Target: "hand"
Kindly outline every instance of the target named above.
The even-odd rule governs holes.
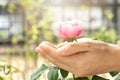
[[[120,54],[118,55],[119,50],[118,47],[114,46],[110,44],[109,44],[94,40],[80,40],[82,41],[74,42],[67,43],[63,45],[58,48],[52,44],[48,42],[44,42],[39,45],[40,46],[36,48],[36,51],[42,55],[42,56],[46,58],[51,62],[57,66],[66,70],[80,77],[92,75],[97,74],[106,73],[106,72],[118,70],[118,66],[120,65],[119,60],[120,62]]]

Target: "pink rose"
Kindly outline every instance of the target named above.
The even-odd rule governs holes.
[[[70,39],[72,39],[77,37],[81,34],[83,30],[80,23],[77,21],[66,21],[68,22],[64,22],[59,25],[57,29],[58,29],[58,33],[59,37],[60,37],[65,40]]]

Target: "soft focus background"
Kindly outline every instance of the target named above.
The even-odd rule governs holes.
[[[40,54],[36,54],[34,50],[36,46],[37,46],[43,41],[48,41],[57,44],[64,42],[56,36],[56,24],[62,21],[73,20],[78,20],[81,22],[84,29],[84,32],[81,37],[90,37],[101,40],[107,42],[118,44],[120,43],[119,39],[120,35],[120,0],[0,0],[0,80],[29,80],[31,74],[35,72],[40,66],[43,62],[43,61],[39,55]],[[40,80],[46,80],[41,78]],[[7,75],[3,74],[6,73]],[[44,75],[43,78],[45,77]]]

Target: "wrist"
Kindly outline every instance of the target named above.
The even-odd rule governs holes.
[[[111,44],[111,48],[112,52],[111,50],[113,57],[111,60],[113,60],[114,64],[114,65],[113,68],[114,66],[114,71],[119,71],[120,73],[120,46],[119,45],[115,45]]]

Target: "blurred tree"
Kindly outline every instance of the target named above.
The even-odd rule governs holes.
[[[42,41],[45,40],[53,42],[57,42],[58,41],[54,39],[56,38],[53,34],[51,26],[52,21],[53,21],[51,17],[51,12],[52,8],[49,6],[44,4],[44,0],[30,0],[24,1],[26,0],[20,0],[20,1],[14,4],[14,2],[12,3],[13,2],[9,2],[8,7],[9,5],[8,10],[12,15],[15,11],[15,10],[20,8],[21,6],[22,8],[22,9],[24,20],[23,19],[24,23],[23,21],[24,25],[24,29],[25,37],[23,38],[26,44],[37,44]],[[13,43],[17,43],[17,42],[14,36],[12,40]]]
[[[46,5],[46,7],[43,3],[44,0],[20,0],[20,7],[21,5],[24,11],[23,13],[24,15],[24,33],[25,31],[24,41],[25,43],[23,47],[26,49],[27,49],[25,53],[26,57],[30,55],[31,56],[35,58],[33,58],[35,62],[34,63],[35,65],[34,66],[38,65],[37,64],[37,57],[38,57],[34,50],[30,48],[32,47],[36,47],[34,46],[40,45],[38,44],[42,41],[48,40],[47,41],[53,42],[53,40],[54,36],[52,32],[51,27],[52,18],[50,17],[51,15],[50,7]],[[27,69],[27,64],[26,67]],[[29,54],[26,54],[27,53]],[[27,58],[26,59],[27,61]]]
[[[34,57],[31,59],[35,59],[33,60],[34,62],[34,66],[32,67],[36,67],[37,63],[38,56],[37,55],[33,49],[37,46],[38,46],[41,41],[49,41],[55,43],[59,42],[59,40],[57,40],[57,38],[53,33],[51,24],[53,20],[52,20],[51,16],[51,12],[52,8],[50,6],[43,4],[44,0],[20,0],[20,1],[14,4],[14,1],[12,4],[12,1],[9,5],[8,11],[12,14],[14,13],[16,9],[22,8],[22,9],[24,20],[23,19],[24,27],[23,25],[24,31],[24,36],[22,37],[24,41],[23,48],[24,52],[23,53],[24,58],[25,56],[25,60],[26,64],[25,65],[27,69],[29,64],[27,63],[29,56]],[[16,38],[16,36],[12,38],[12,43],[13,45],[17,43],[18,42]]]
[[[119,39],[119,38],[116,33],[114,28],[112,28],[108,30],[104,29],[106,28],[102,26],[99,31],[93,34],[86,36],[87,38],[91,38],[99,40],[110,43],[117,43]]]
[[[30,0],[24,1],[26,0],[20,0],[20,5],[23,7],[25,16],[25,32],[26,36],[25,37],[25,42],[29,44],[37,43],[37,44],[42,41],[45,40],[51,41],[52,43],[53,35],[51,30],[51,26],[50,28],[52,20],[50,16],[51,16],[50,9],[50,7],[48,6],[46,6],[42,4],[43,0],[37,0],[33,1],[35,0]]]

